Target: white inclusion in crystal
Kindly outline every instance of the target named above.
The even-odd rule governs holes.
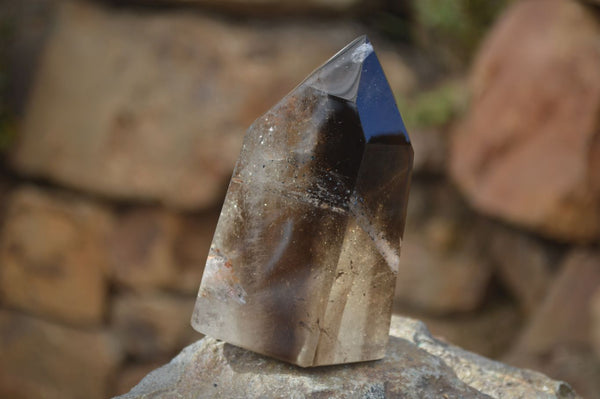
[[[285,223],[283,228],[283,232],[280,240],[271,257],[267,263],[265,267],[267,274],[270,274],[275,264],[279,261],[285,250],[288,246],[290,242],[293,230],[294,223],[292,219],[288,219]]]
[[[362,44],[355,49],[352,53],[351,58],[354,63],[361,63],[374,51],[373,47],[370,42],[369,44],[368,42]]]
[[[399,254],[385,237],[382,232],[378,232],[375,226],[370,221],[370,217],[367,213],[367,210],[360,204],[360,200],[355,196],[353,195],[349,202],[349,209],[351,213],[355,218],[359,227],[368,234],[374,243],[375,247],[391,269],[393,273],[397,274],[399,270],[400,260]]]

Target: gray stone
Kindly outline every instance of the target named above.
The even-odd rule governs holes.
[[[452,345],[446,344],[432,337],[424,323],[417,320],[399,317],[393,317],[390,332],[392,336],[404,338],[429,354],[437,357],[446,363],[456,374],[459,379],[473,388],[493,398],[575,398],[579,397],[567,383],[553,380],[540,373],[529,370],[519,369],[494,361]]]
[[[241,398],[421,398],[572,398],[578,397],[566,383],[551,380],[540,373],[518,369],[490,360],[439,341],[432,337],[423,323],[407,318],[393,317],[387,355],[384,360],[338,366],[303,369],[256,354],[207,337],[186,348],[168,364],[151,373],[129,393],[119,397],[120,399],[181,398],[210,398],[214,397]]]

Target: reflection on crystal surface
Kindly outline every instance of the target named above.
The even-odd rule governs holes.
[[[351,43],[315,72],[249,128],[231,181],[208,258],[192,321],[196,330],[236,345],[302,366],[312,366],[383,358],[388,333],[394,284],[398,263],[412,163],[412,148],[389,86],[369,41],[364,35]]]

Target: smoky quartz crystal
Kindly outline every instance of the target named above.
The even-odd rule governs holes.
[[[230,183],[206,264],[192,320],[193,327],[200,332],[250,350],[304,367],[382,359],[387,344],[394,288],[399,259],[414,152],[388,83],[372,46],[365,35],[353,41],[312,74],[249,128]]]

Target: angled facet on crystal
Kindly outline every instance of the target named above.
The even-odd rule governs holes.
[[[231,180],[207,261],[191,323],[198,331],[241,347],[305,367],[379,359],[384,356],[388,335],[394,286],[398,266],[413,156],[412,148],[392,93],[370,42],[365,35],[352,42],[317,70],[249,128]]]

